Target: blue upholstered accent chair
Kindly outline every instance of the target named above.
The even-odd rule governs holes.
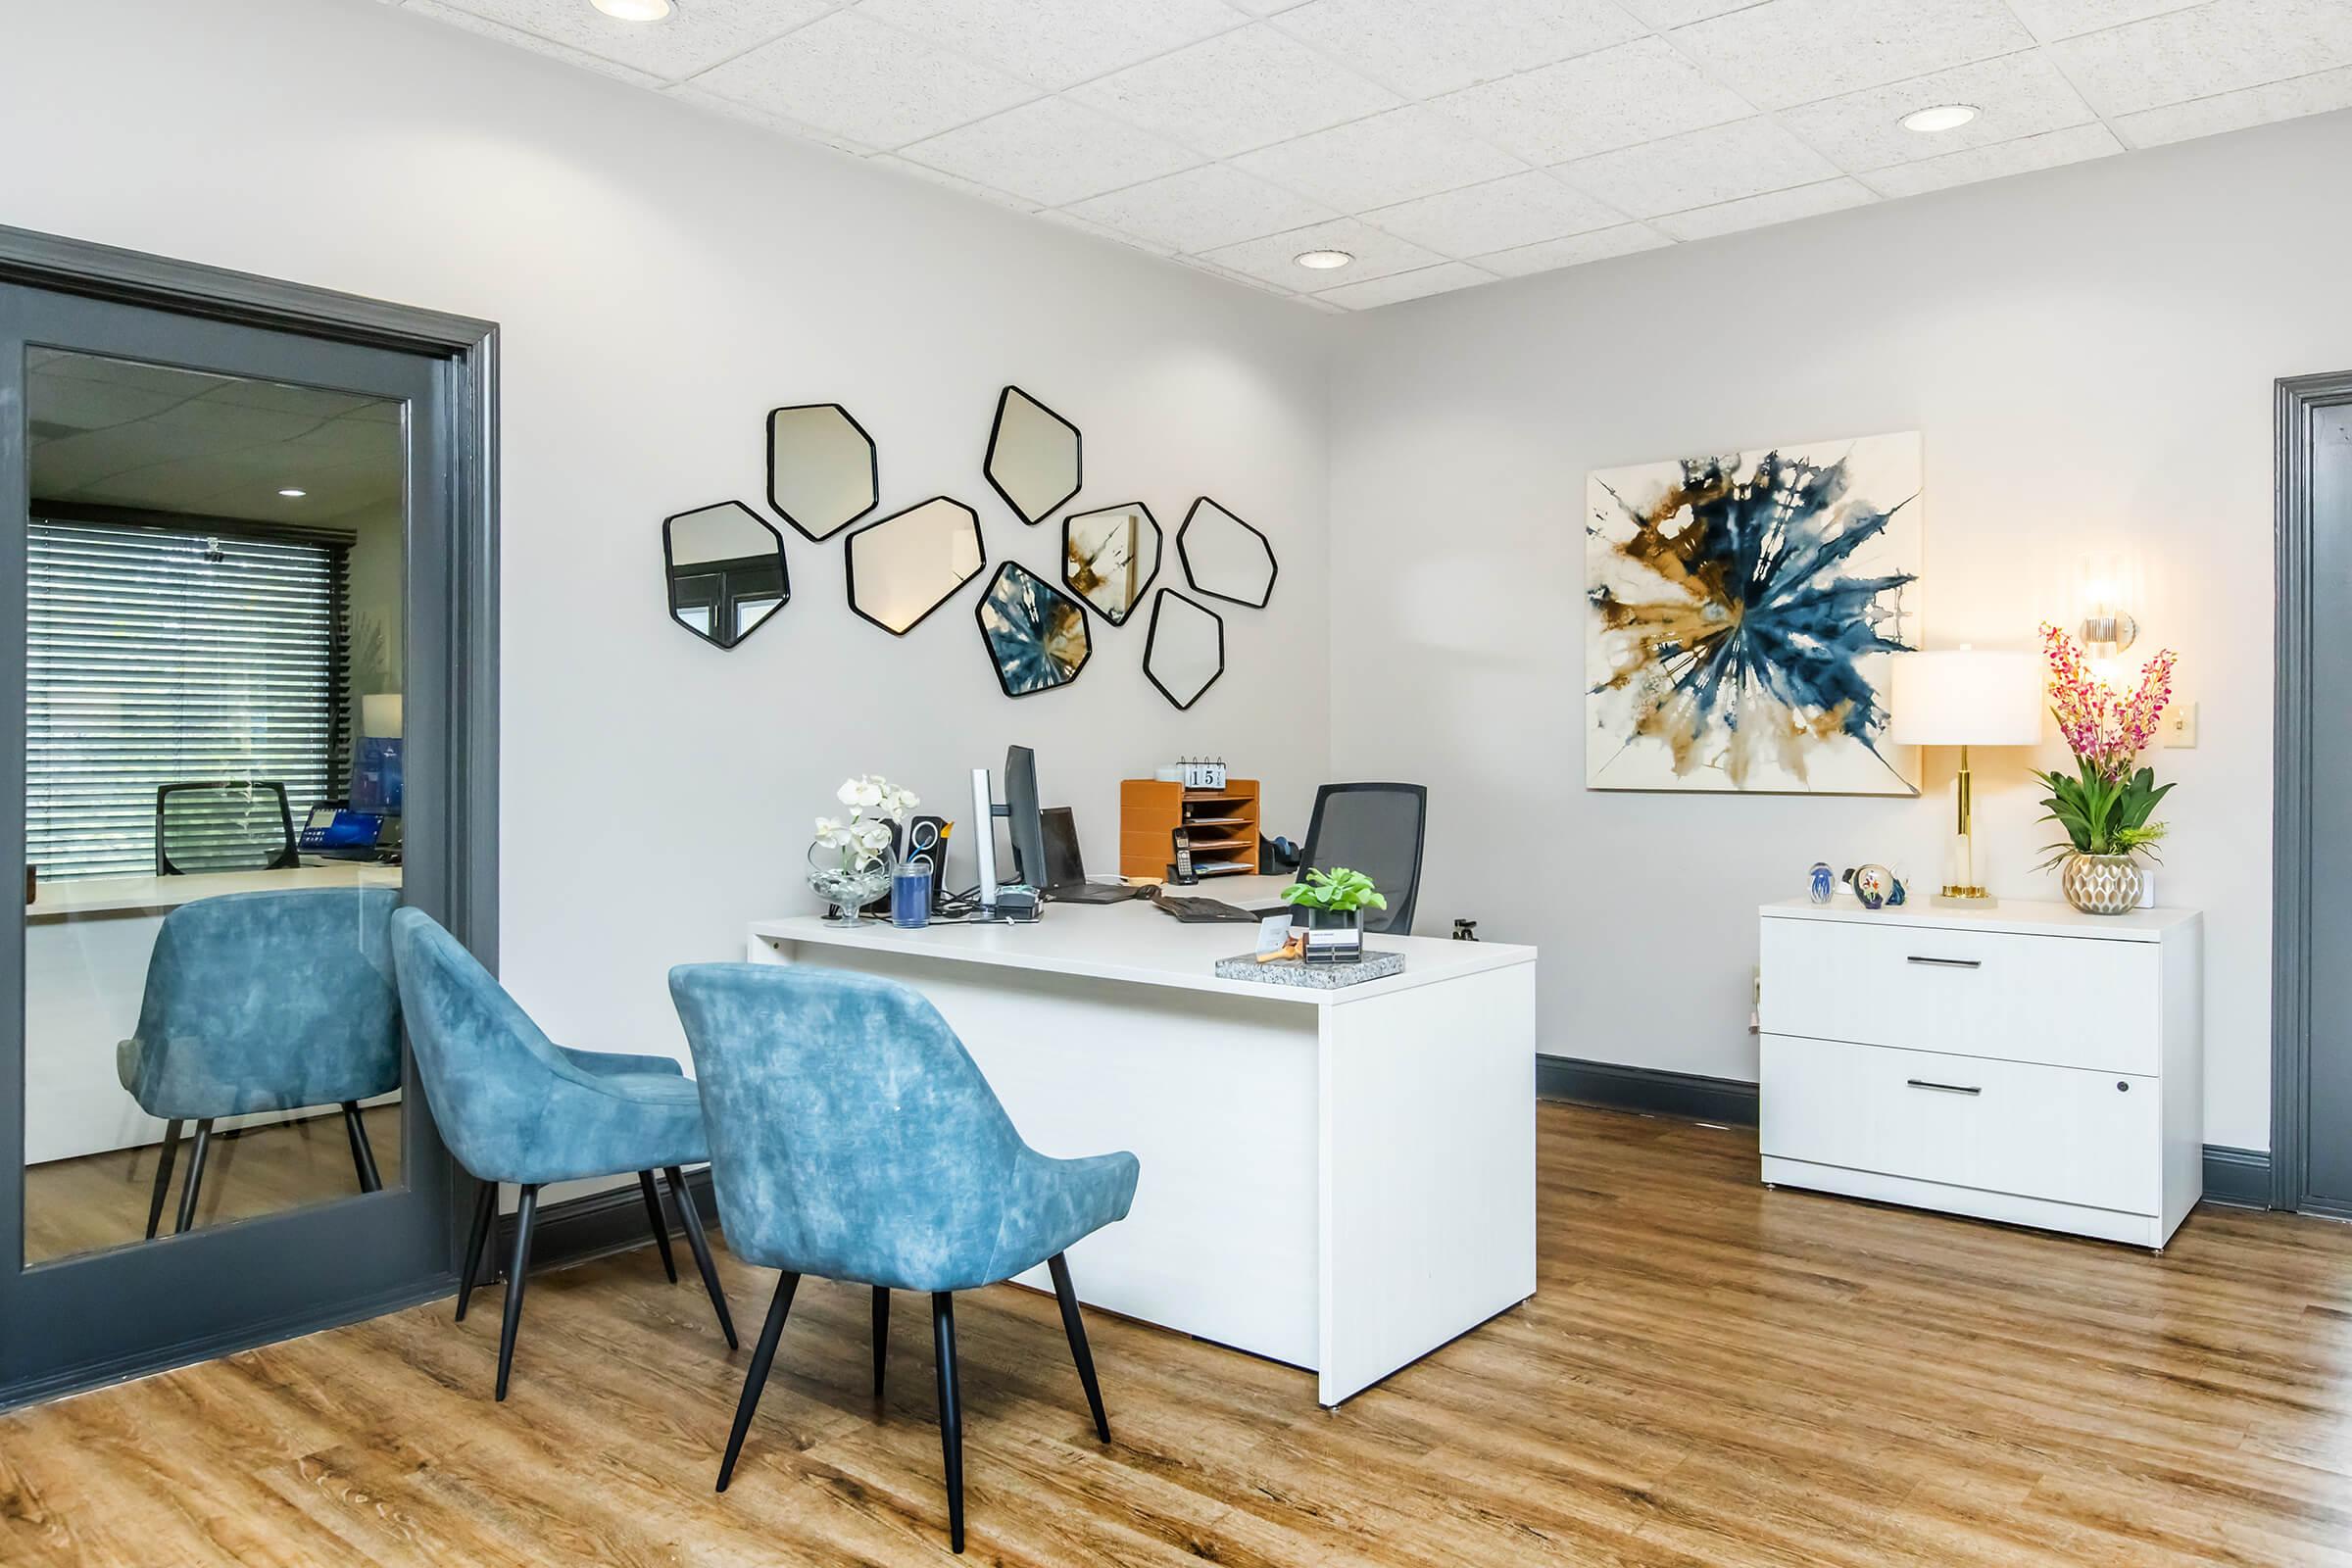
[[[554,1045],[456,939],[420,911],[404,907],[393,914],[391,940],[400,995],[426,1098],[448,1148],[479,1185],[455,1315],[463,1321],[484,1258],[502,1181],[521,1188],[507,1286],[496,1391],[502,1401],[508,1390],[541,1185],[635,1172],[665,1270],[673,1284],[677,1276],[654,1170],[662,1171],[729,1348],[739,1344],[699,1216],[680,1168],[709,1158],[696,1086],[669,1057],[580,1052]]]
[[[716,1487],[725,1492],[760,1398],[799,1278],[809,1273],[872,1286],[876,1395],[882,1391],[890,1290],[930,1293],[952,1545],[964,1549],[960,1419],[952,1294],[1000,1282],[1047,1262],[1099,1438],[1107,1443],[1109,1430],[1063,1251],[1075,1242],[1129,1213],[1140,1166],[1131,1152],[1057,1160],[1028,1148],[963,1046],[930,1004],[907,986],[826,968],[741,964],[685,965],[671,970],[670,985],[697,1067],[719,1211],[735,1256],[783,1271],[748,1373]]]
[[[361,1192],[375,1192],[381,1184],[357,1102],[398,1089],[401,1075],[399,1013],[387,942],[395,891],[373,888],[258,892],[207,898],[175,907],[163,920],[150,960],[136,1033],[116,1048],[119,1080],[144,1111],[168,1123],[153,1186],[146,1235],[156,1236],[185,1123],[196,1123],[177,1215],[176,1232],[191,1229],[217,1118],[340,1103]]]

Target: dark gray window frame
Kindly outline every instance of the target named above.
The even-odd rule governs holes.
[[[450,716],[441,758],[411,758],[411,775],[429,765],[451,809],[444,850],[422,879],[438,888],[437,911],[466,945],[494,969],[497,956],[498,556],[498,329],[495,323],[0,225],[0,282],[368,348],[387,349],[437,361],[438,395],[449,416],[433,435],[450,526],[449,591],[439,602],[413,606],[411,628],[450,649],[449,675],[438,699]],[[416,1183],[434,1196],[439,1263],[392,1286],[273,1315],[265,1310],[198,1336],[27,1369],[21,1362],[0,1370],[0,1408],[206,1359],[430,1299],[452,1290],[468,1208],[411,1069],[406,1116],[424,1131],[407,1147],[431,1154]],[[22,1064],[13,1047],[4,1065],[18,1072],[0,1114],[15,1123],[0,1169],[0,1205],[22,1216]],[[0,467],[23,471],[22,424],[0,418]],[[0,992],[23,995],[22,944],[0,955]],[[21,767],[24,736],[0,736],[0,764]],[[251,1266],[242,1247],[216,1250],[224,1272]],[[0,651],[6,678],[23,681],[23,649]]]

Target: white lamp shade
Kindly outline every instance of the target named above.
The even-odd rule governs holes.
[[[1897,744],[1927,746],[2031,746],[2040,741],[2044,699],[2040,658],[2034,653],[1957,650],[1895,655],[1892,662],[1890,739]]]
[[[362,700],[362,735],[372,738],[400,738],[403,733],[403,696],[399,693],[363,695]]]

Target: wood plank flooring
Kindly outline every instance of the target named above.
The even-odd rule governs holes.
[[[1133,1323],[1089,1314],[1115,1441],[1096,1444],[1051,1298],[1002,1287],[958,1301],[972,1563],[1403,1564],[1785,1565],[1817,1568],[2037,1563],[2352,1565],[2352,1228],[2283,1216],[2201,1209],[2164,1256],[1757,1186],[1754,1134],[1548,1104],[1541,1110],[1540,1296],[1330,1413],[1315,1408],[1311,1377]],[[533,1278],[511,1400],[492,1404],[497,1293],[456,1326],[445,1302],[0,1419],[0,1563],[50,1564],[899,1564],[948,1561],[926,1308],[899,1299],[887,1399],[870,1397],[865,1291],[815,1280],[804,1285],[733,1488],[710,1491],[748,1351],[726,1355],[691,1275],[673,1288],[645,1250]],[[759,1323],[773,1276],[721,1257],[740,1324]]]

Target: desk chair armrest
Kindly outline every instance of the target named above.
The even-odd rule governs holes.
[[[673,1057],[641,1054],[583,1051],[558,1046],[558,1050],[568,1064],[592,1078],[605,1078],[626,1075],[662,1074],[683,1076],[683,1066]]]

